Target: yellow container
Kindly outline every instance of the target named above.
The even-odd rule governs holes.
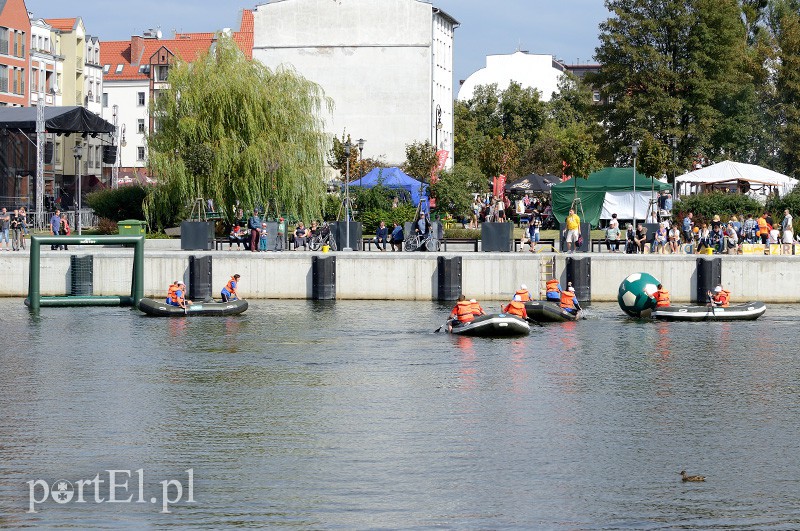
[[[329,245],[323,245],[322,248],[322,253],[328,253],[330,249]]]
[[[707,247],[700,251],[700,254],[708,255],[712,255],[713,253],[713,248]]]

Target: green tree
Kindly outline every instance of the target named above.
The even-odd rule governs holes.
[[[179,63],[170,70],[170,87],[160,91],[151,111],[157,118],[156,131],[148,140],[150,166],[160,183],[146,201],[146,216],[159,227],[163,223],[164,213],[173,212],[196,198],[211,198],[229,221],[234,217],[233,205],[238,201],[245,206],[267,206],[279,212],[306,219],[319,217],[325,200],[324,165],[328,142],[319,117],[330,104],[318,86],[288,69],[280,68],[273,72],[258,61],[247,60],[232,40],[221,34],[212,50],[191,64]]]
[[[437,211],[448,213],[457,219],[469,218],[471,213],[473,198],[472,194],[484,191],[486,187],[486,179],[475,164],[458,162],[449,170],[443,171],[438,179],[431,187],[431,191],[437,202]]]
[[[423,142],[418,141],[406,145],[406,160],[402,168],[405,173],[424,183],[430,181],[431,172],[435,169],[438,161],[436,153],[436,148],[427,140]]]
[[[770,25],[774,35],[774,43],[778,60],[771,64],[775,73],[774,86],[775,84],[774,113],[772,126],[777,132],[781,157],[779,169],[794,177],[800,176],[800,3],[794,0],[775,0],[770,16]]]
[[[519,149],[516,143],[499,135],[489,139],[483,145],[478,157],[478,163],[481,171],[488,176],[497,176],[503,174],[510,177],[516,175],[516,171],[519,164]]]

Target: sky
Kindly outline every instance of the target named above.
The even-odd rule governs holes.
[[[461,23],[455,34],[454,79],[458,82],[484,66],[486,55],[513,53],[519,49],[538,54],[550,54],[570,64],[591,62],[598,42],[598,24],[609,17],[602,0],[432,0],[433,5],[445,11]],[[174,32],[209,32],[228,27],[238,30],[240,10],[244,8],[252,9],[264,0],[243,1],[239,0],[144,0],[128,1],[88,0],[26,0],[27,9],[37,18],[71,18],[80,15],[89,34],[98,36],[102,41],[125,40],[150,28],[160,28],[165,38],[171,38]]]

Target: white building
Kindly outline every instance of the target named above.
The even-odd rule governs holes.
[[[486,56],[486,67],[479,70],[470,75],[461,85],[458,95],[458,101],[467,101],[471,99],[477,86],[482,85],[497,84],[499,90],[504,91],[514,80],[524,88],[534,88],[539,91],[542,101],[549,101],[553,93],[558,91],[558,81],[567,68],[550,55],[542,54],[530,54],[526,52],[519,51],[512,54],[494,55]]]
[[[117,143],[118,147],[116,164],[105,167],[104,173],[111,175],[117,172],[120,183],[135,181],[147,182],[147,138],[154,125],[149,112],[149,105],[160,89],[166,87],[170,67],[178,58],[190,62],[209,50],[216,40],[213,33],[178,33],[171,39],[163,39],[160,30],[150,30],[141,35],[132,36],[130,40],[104,42],[99,60],[103,78],[102,117],[116,126],[118,132]],[[240,30],[231,35],[247,58],[252,58],[252,31],[253,23],[252,10],[242,10]]]
[[[325,117],[327,131],[340,138],[343,133],[366,140],[363,157],[382,158],[392,165],[405,161],[405,145],[417,141],[438,142],[440,149],[453,150],[453,49],[456,20],[427,2],[419,0],[273,0],[255,8],[253,57],[272,68],[289,64],[303,76],[319,84],[334,103],[332,115]]]

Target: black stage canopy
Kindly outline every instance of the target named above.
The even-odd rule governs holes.
[[[63,106],[59,107],[44,107],[45,129],[47,133],[113,133],[114,126],[97,115],[80,106]],[[2,107],[0,111],[0,129],[17,130],[28,133],[36,133],[36,107]]]

